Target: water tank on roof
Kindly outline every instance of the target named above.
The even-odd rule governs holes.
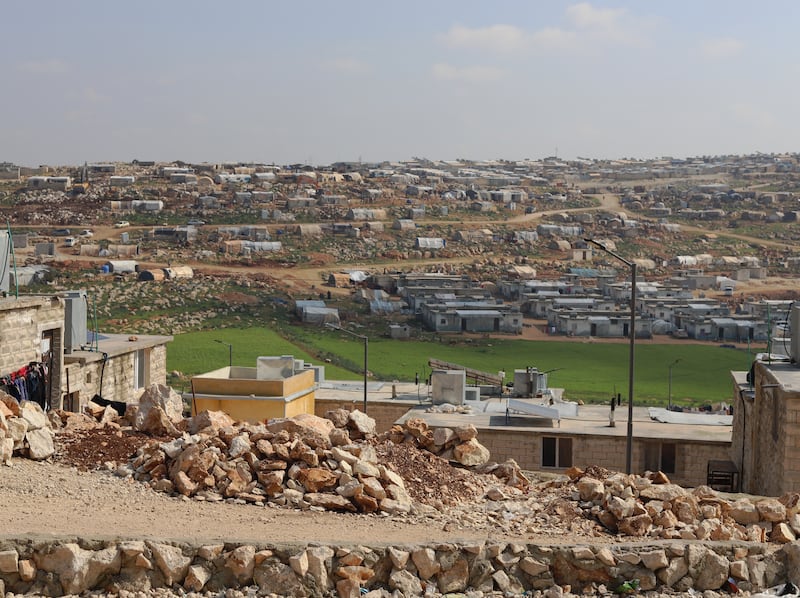
[[[86,292],[82,290],[80,291],[70,291],[65,294],[65,319],[64,342],[64,354],[70,354],[74,350],[79,350],[87,341],[87,307]]]

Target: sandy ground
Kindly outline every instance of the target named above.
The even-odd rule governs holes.
[[[315,542],[345,544],[396,544],[443,541],[445,536],[450,540],[486,540],[487,532],[473,530],[443,531],[442,526],[390,517],[302,511],[275,507],[219,503],[206,503],[169,497],[139,483],[117,477],[109,472],[81,472],[76,469],[46,462],[39,463],[15,457],[13,466],[0,468],[0,502],[4,505],[2,535],[8,537],[46,537],[51,536],[108,539],[119,538],[156,539],[212,543],[226,541],[262,543],[302,543]]]

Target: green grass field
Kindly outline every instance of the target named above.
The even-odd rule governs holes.
[[[451,342],[396,341],[378,337],[369,339],[369,369],[374,379],[412,381],[417,372],[424,381],[430,372],[427,359],[435,358],[494,373],[504,369],[508,383],[513,381],[513,370],[533,366],[541,371],[556,370],[549,374],[549,386],[566,388],[565,398],[587,402],[606,401],[615,391],[627,396],[629,344],[625,343],[537,342],[509,339],[477,339],[472,342],[455,339]],[[292,342],[267,327],[195,332],[176,336],[174,342],[168,345],[168,369],[192,375],[228,365],[228,347],[217,340],[233,345],[233,364],[254,367],[258,356],[290,354],[315,364],[325,364],[327,379],[360,379],[363,369],[363,341],[333,330],[292,329]],[[634,400],[639,405],[666,405],[668,397],[669,364],[680,358],[672,373],[672,402],[687,405],[698,405],[730,400],[732,395],[731,370],[747,370],[754,355],[745,350],[722,348],[715,345],[677,344],[662,345],[641,343],[636,346]]]

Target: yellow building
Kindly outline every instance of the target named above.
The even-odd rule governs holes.
[[[315,370],[306,366],[301,360],[296,360],[291,356],[259,357],[255,368],[234,366],[223,368],[193,377],[191,383],[192,415],[205,411],[223,411],[236,420],[254,422],[274,418],[291,417],[303,413],[314,414],[316,389]]]

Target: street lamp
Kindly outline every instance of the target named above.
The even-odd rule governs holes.
[[[232,367],[232,344],[226,342],[218,339],[213,339],[215,340],[215,342],[228,346],[229,350],[229,368]]]
[[[626,473],[630,474],[632,470],[633,417],[634,376],[635,354],[635,318],[636,296],[636,263],[622,257],[606,248],[603,244],[591,239],[585,238],[584,242],[591,243],[629,267],[631,271],[630,323],[629,376],[628,417],[626,453]]]
[[[668,410],[671,410],[672,406],[672,371],[674,366],[681,361],[681,358],[678,358],[668,366],[669,375],[668,380]]]
[[[364,378],[363,397],[363,412],[367,414],[367,404],[368,392],[367,388],[368,380],[368,336],[355,333],[351,331],[330,323],[326,323],[325,326],[331,329],[339,331],[364,341],[364,363],[363,368],[364,372],[363,374]]]

